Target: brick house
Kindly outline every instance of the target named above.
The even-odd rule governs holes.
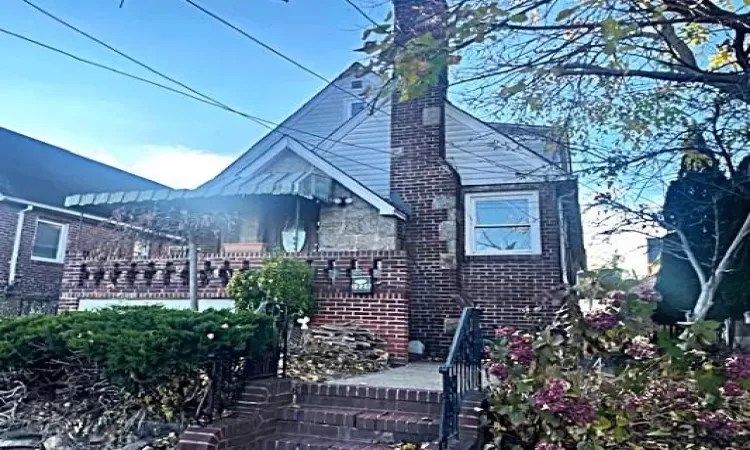
[[[319,309],[314,322],[358,321],[386,337],[393,355],[405,358],[409,340],[423,341],[429,353],[446,350],[462,305],[472,303],[482,308],[487,328],[502,325],[533,326],[551,315],[553,305],[541,301],[546,292],[575,281],[575,275],[585,262],[576,179],[571,175],[569,154],[555,130],[545,127],[486,123],[447,101],[445,82],[420,98],[403,102],[371,95],[382,87],[379,77],[354,64],[212,180],[194,190],[157,190],[69,196],[67,204],[86,207],[120,203],[136,205],[210,202],[212,208],[239,211],[241,219],[235,231],[208,245],[202,245],[198,264],[201,280],[197,290],[203,304],[223,305],[228,271],[255,267],[268,250],[283,250],[291,256],[308,261],[315,271]],[[79,254],[69,255],[60,307],[82,309],[120,303],[185,301],[188,282],[178,283],[163,274],[187,272],[186,258],[96,261]],[[445,4],[440,1],[419,1],[430,8],[412,8],[416,0],[395,1],[396,19],[419,33],[430,23],[419,16]],[[111,277],[113,265],[132,268],[131,283],[108,284],[100,281]]]
[[[159,184],[0,127],[0,294],[12,292],[15,297],[27,300],[41,308],[54,308],[60,295],[65,250],[87,250],[105,238],[111,229],[105,215],[98,214],[95,208],[76,210],[64,207],[64,198],[74,192],[164,188]]]

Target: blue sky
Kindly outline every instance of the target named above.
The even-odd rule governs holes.
[[[204,104],[88,66],[0,33],[0,126],[40,139],[174,187],[194,187],[214,176],[268,131],[254,122]],[[129,0],[119,9],[120,0],[31,0],[43,8],[159,70],[235,108],[275,122],[284,120],[326,84],[274,55],[180,0]],[[268,44],[332,80],[361,55],[352,50],[360,46],[362,29],[369,23],[342,0],[196,0]],[[53,21],[19,0],[4,0],[0,27],[54,46],[88,59],[156,80],[156,76]],[[595,233],[586,233],[590,243],[605,260],[616,250],[626,256],[644,253],[626,237],[623,242],[607,245],[593,240]],[[373,18],[384,18],[390,2],[374,0],[357,0],[360,5],[381,3],[379,9],[366,8]],[[645,267],[640,257],[632,266]]]
[[[180,187],[193,185],[211,176],[268,131],[251,121],[160,89],[93,68],[0,33],[0,125]],[[127,0],[121,9],[118,0],[32,0],[48,11],[173,77],[240,110],[277,122],[283,120],[326,84],[258,46],[180,0]],[[368,22],[342,0],[203,0],[198,2],[250,33],[330,79],[336,76],[361,55],[352,51],[361,44],[361,30]],[[4,0],[0,27],[61,48],[80,56],[156,80],[156,76],[46,17],[19,0]],[[193,160],[169,167],[153,167],[179,155]],[[384,9],[371,11],[374,17],[383,17]],[[185,174],[170,173],[179,167]]]

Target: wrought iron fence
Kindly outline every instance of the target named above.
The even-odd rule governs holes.
[[[440,370],[443,380],[443,401],[440,426],[440,449],[446,449],[450,441],[458,437],[459,429],[459,418],[462,402],[466,393],[473,390],[482,390],[482,361],[484,344],[480,325],[481,319],[481,311],[476,308],[464,308],[454,336],[447,360]]]
[[[205,396],[198,408],[198,420],[202,423],[210,423],[219,418],[231,407],[236,404],[248,380],[253,380],[280,377],[286,377],[286,365],[290,320],[288,308],[285,304],[265,302],[255,312],[259,314],[266,314],[273,317],[276,334],[276,339],[271,348],[259,353],[249,341],[246,345],[244,355],[238,358],[237,353],[229,349],[214,354],[207,372],[208,386]]]

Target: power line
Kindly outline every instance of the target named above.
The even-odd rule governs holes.
[[[313,70],[279,51],[213,12],[199,5],[193,0],[183,0],[187,3],[195,8],[226,26],[239,33],[246,38],[268,50],[299,68],[319,79],[338,90],[358,100],[362,98],[338,85],[319,73]],[[456,144],[446,140],[447,144],[458,150],[490,163],[502,169],[507,169],[510,167],[501,165],[477,153],[463,148]],[[526,150],[531,152],[545,161],[550,162],[545,158],[537,155],[535,151],[527,146],[515,140],[512,136],[499,131],[497,132]],[[383,110],[375,105],[375,100],[372,104],[373,109],[377,110],[390,117],[390,113]],[[380,152],[390,154],[390,152],[379,149],[376,150]],[[414,128],[420,128],[425,131],[423,126],[415,125]],[[348,3],[356,7],[356,5],[346,0]],[[513,167],[509,169],[517,172]],[[430,17],[422,19],[427,21]],[[439,14],[431,15],[432,18]]]
[[[59,23],[90,40],[91,40],[143,68],[161,77],[186,89],[191,92],[212,102],[226,106],[222,103],[218,102],[199,92],[187,85],[175,79],[170,77],[148,65],[128,55],[103,41],[60,18],[34,3],[29,0],[21,0],[25,3],[44,15]]]
[[[240,111],[231,107],[225,106],[157,82],[102,64],[83,58],[71,53],[36,40],[0,27],[0,32],[70,58],[82,63],[122,76],[166,90],[214,107],[230,112],[252,121],[268,129],[279,132],[282,136],[286,136],[313,147],[309,150],[313,152],[317,149],[330,155],[379,171],[388,172],[386,169],[361,162],[350,157],[317,147],[321,144],[315,144],[279,131],[275,127],[289,130],[338,143],[345,145],[361,147],[370,150],[379,150],[369,147],[364,147],[325,137],[312,133],[300,130]]]
[[[358,13],[364,17],[371,23],[376,27],[381,27],[381,25],[370,16],[355,3],[351,0],[343,0],[358,12]]]
[[[325,77],[307,67],[262,41],[258,39],[231,23],[221,17],[198,4],[192,0],[183,0],[187,3],[218,21],[231,28],[253,42],[299,68],[321,80],[327,83],[331,83]]]
[[[320,148],[322,144],[328,141],[363,149],[370,150],[390,155],[387,150],[363,146],[334,139],[330,137],[340,130],[348,121],[344,122],[325,137],[302,130],[296,129],[248,114],[231,107],[195,89],[132,57],[88,33],[65,21],[28,0],[22,0],[27,4],[46,16],[145,69],[196,94],[199,98],[170,87],[91,61],[86,60],[64,51],[20,35],[4,30],[8,34],[73,58],[81,62],[97,67],[186,96],[204,103],[224,109],[249,119],[271,130],[275,131],[269,124],[318,138],[323,140],[316,144],[304,142],[315,147],[311,151],[318,149],[327,154],[347,160],[376,170],[388,172],[385,169],[355,160],[347,156]],[[336,85],[326,78],[294,60],[254,37],[215,14],[202,7],[191,0],[184,0],[191,5],[251,40],[296,66],[351,96],[359,100],[358,96]],[[486,161],[499,168],[509,170],[513,173],[518,173],[515,168],[500,164],[474,152],[464,149],[452,142],[447,142],[447,144],[460,151]],[[370,106],[389,116],[389,114],[376,106],[377,97]],[[302,141],[301,140],[281,132],[280,134]]]

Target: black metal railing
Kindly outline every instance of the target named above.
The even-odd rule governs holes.
[[[210,423],[221,417],[230,408],[236,404],[248,380],[254,380],[281,377],[286,377],[288,342],[290,319],[288,307],[280,303],[263,302],[255,312],[259,314],[266,314],[273,317],[276,339],[268,349],[260,351],[254,347],[252,341],[247,343],[243,356],[238,357],[236,353],[230,349],[216,352],[211,359],[211,363],[206,375],[208,384],[205,395],[198,408],[198,421],[202,423]]]
[[[464,308],[445,363],[440,369],[443,380],[443,400],[440,427],[440,450],[445,449],[450,442],[458,437],[459,429],[459,418],[462,402],[466,393],[470,391],[482,389],[482,361],[484,344],[480,325],[481,319],[481,311],[476,308]]]

